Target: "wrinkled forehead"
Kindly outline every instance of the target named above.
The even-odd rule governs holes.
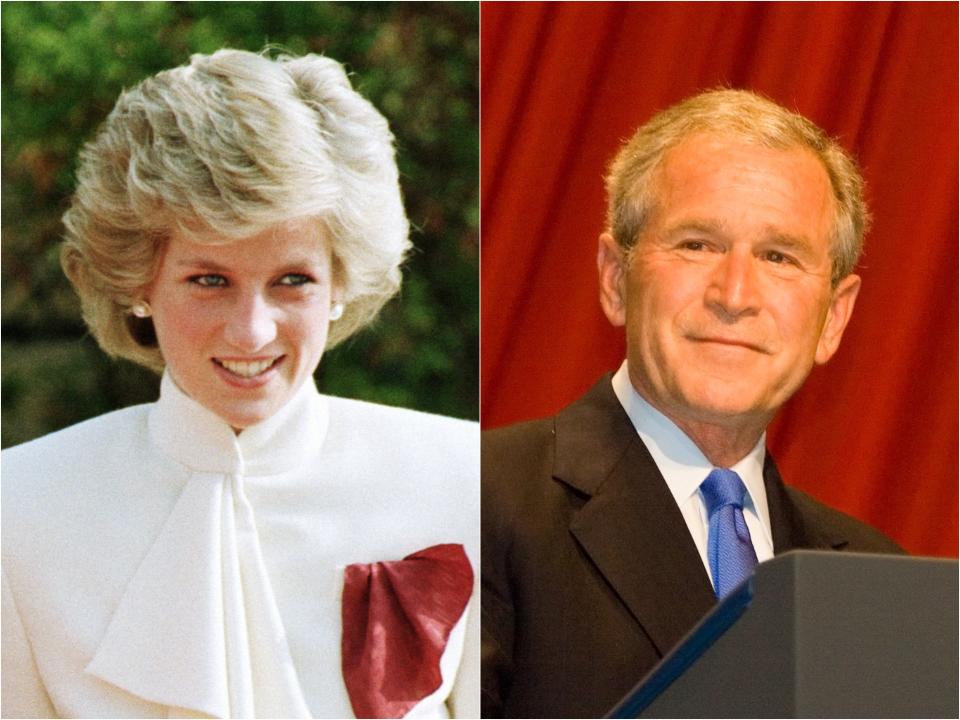
[[[809,235],[827,242],[833,226],[836,206],[829,177],[822,162],[813,151],[801,146],[770,147],[741,138],[715,134],[699,134],[685,138],[667,151],[652,175],[652,196],[655,214],[661,223],[675,222],[680,219],[720,225],[744,226],[760,224],[781,228],[785,233]]]
[[[658,174],[662,174],[665,168],[686,171],[700,169],[735,171],[739,169],[758,168],[768,168],[773,172],[787,176],[795,175],[798,170],[803,173],[798,179],[817,187],[824,187],[829,190],[830,180],[826,167],[818,155],[810,148],[800,143],[769,143],[761,138],[725,132],[710,132],[700,131],[683,136],[666,148],[655,167]]]

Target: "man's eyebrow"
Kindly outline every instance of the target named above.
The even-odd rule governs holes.
[[[687,233],[696,233],[718,237],[727,237],[729,233],[724,222],[717,220],[689,220],[680,223],[665,230],[663,234],[665,238],[672,239]],[[810,254],[814,252],[812,243],[806,236],[787,233],[781,231],[773,227],[769,227],[764,230],[764,243],[777,245],[795,252]]]
[[[771,230],[767,241],[771,244],[791,250],[799,254],[806,254],[810,255],[814,254],[813,244],[806,236],[798,235],[794,235],[773,230]]]
[[[725,236],[726,234],[723,222],[712,220],[688,220],[680,223],[672,227],[668,228],[664,231],[664,237],[671,238],[691,232],[715,236]]]

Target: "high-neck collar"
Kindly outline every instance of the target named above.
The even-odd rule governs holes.
[[[127,692],[150,701],[215,717],[309,717],[262,552],[254,510],[244,489],[252,476],[277,475],[301,466],[309,469],[323,445],[328,421],[327,401],[309,380],[276,415],[237,434],[225,421],[187,396],[166,373],[162,381],[160,400],[151,408],[148,424],[154,447],[187,468],[189,478],[149,550],[131,578],[85,671]]]
[[[629,378],[628,361],[624,360],[611,382],[616,395],[658,468],[678,505],[682,507],[698,491],[701,484],[714,467],[692,440],[675,423],[645,400],[636,390]],[[772,548],[772,534],[763,473],[766,454],[765,443],[766,434],[764,432],[751,451],[730,468],[740,476],[747,488],[745,505],[756,513],[764,533]]]
[[[167,370],[162,377],[160,398],[150,411],[149,428],[151,439],[159,449],[183,465],[200,472],[252,475],[267,475],[285,471],[304,463],[322,447],[328,424],[328,409],[326,399],[317,392],[312,379],[308,379],[287,403],[273,416],[242,431],[238,434],[221,418],[195,401],[180,389]]]

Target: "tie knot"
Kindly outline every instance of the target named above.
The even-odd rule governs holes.
[[[731,505],[742,509],[746,488],[738,474],[730,469],[712,469],[701,485],[701,490],[707,505],[708,515],[712,515],[715,511],[724,506]]]

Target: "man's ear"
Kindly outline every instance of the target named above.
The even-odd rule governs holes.
[[[626,254],[611,234],[605,232],[599,235],[597,261],[600,291],[600,302],[603,310],[610,323],[615,326],[625,326],[626,318],[625,288]]]
[[[851,317],[861,284],[861,277],[851,274],[842,279],[833,291],[831,300],[818,343],[814,360],[818,364],[824,364],[832,357],[838,348],[844,331]]]

